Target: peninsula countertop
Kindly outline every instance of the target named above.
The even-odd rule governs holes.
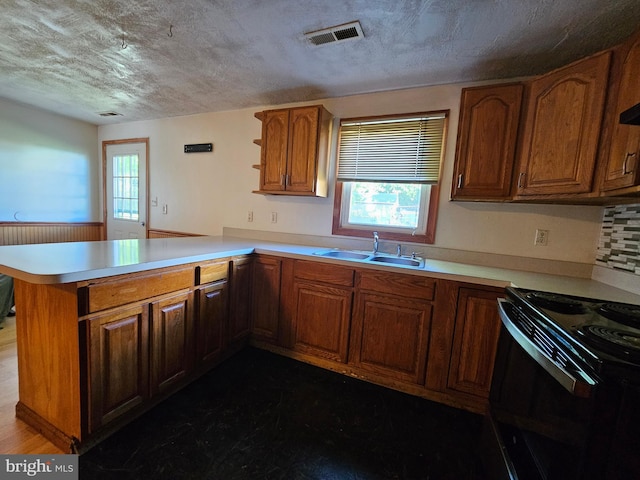
[[[83,281],[180,265],[254,253],[266,254],[301,259],[310,259],[330,263],[403,272],[457,281],[497,287],[516,286],[523,288],[636,304],[640,305],[640,296],[630,292],[590,279],[531,272],[426,259],[425,266],[421,268],[397,266],[379,266],[364,262],[319,257],[313,253],[330,248],[324,247],[289,244],[223,236],[187,237],[80,242],[0,246],[0,272],[30,283],[41,284],[57,284]]]

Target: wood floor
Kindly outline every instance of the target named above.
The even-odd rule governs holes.
[[[5,454],[19,453],[24,454],[38,454],[59,453],[63,452],[23,422],[15,418],[15,406],[18,400],[18,383],[16,337],[15,317],[8,317],[3,324],[3,329],[0,330],[0,453]]]

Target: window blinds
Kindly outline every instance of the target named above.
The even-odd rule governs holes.
[[[446,114],[432,116],[396,118],[362,121],[352,121],[346,120],[341,123],[338,168],[337,181],[363,181],[396,183],[414,183],[433,184],[438,183]]]

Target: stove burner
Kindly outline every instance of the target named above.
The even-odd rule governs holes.
[[[607,303],[598,307],[597,311],[604,317],[622,324],[640,329],[640,306],[626,304],[612,303]]]
[[[600,349],[618,357],[624,358],[626,357],[640,362],[640,334],[628,331],[597,325],[584,325],[578,330],[584,337],[587,342]]]
[[[567,314],[580,314],[585,312],[585,308],[581,302],[565,296],[546,292],[531,292],[526,294],[526,297],[535,305],[555,312]]]

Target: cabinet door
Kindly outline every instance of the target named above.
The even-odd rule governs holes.
[[[198,363],[208,366],[212,365],[220,356],[224,347],[224,329],[228,319],[227,298],[228,294],[227,281],[223,280],[215,283],[204,286],[198,289],[196,298],[197,304],[196,331],[195,335],[197,346]]]
[[[456,391],[473,394],[488,399],[500,328],[500,322],[497,306],[497,298],[499,293],[473,289],[461,288],[459,293],[452,352],[447,387]]]
[[[281,258],[260,256],[254,260],[253,293],[252,331],[253,335],[261,339],[276,343],[278,339],[281,267]]]
[[[296,281],[294,285],[295,308],[294,327],[294,350],[324,358],[345,363],[347,359],[352,300],[352,288],[340,288],[332,286]]]
[[[253,270],[253,258],[247,258],[233,261],[231,280],[231,301],[227,335],[227,342],[236,342],[247,338],[251,329],[251,313]]]
[[[260,180],[260,190],[265,191],[281,191],[285,190],[285,176],[287,172],[288,139],[289,123],[289,110],[274,110],[264,112],[262,123],[262,134]]]
[[[523,90],[523,84],[507,84],[462,89],[460,115],[452,195],[452,199],[510,199],[512,177]]]
[[[432,310],[431,304],[414,299],[403,297],[364,292],[358,292],[351,332],[350,361],[362,369],[410,383],[423,384],[424,380]]]
[[[602,190],[606,191],[621,188],[639,185],[640,181],[640,126],[619,124],[619,117],[620,113],[640,103],[640,89],[638,85],[640,77],[640,35],[636,35],[632,40],[630,47],[621,51],[625,58],[622,64],[622,72],[617,90],[617,100],[614,111],[615,115],[611,144]]]
[[[116,312],[94,317],[87,320],[89,376],[89,411],[88,428],[90,433],[141,404],[149,397],[148,324],[148,305],[124,308]]]
[[[151,386],[153,394],[167,390],[176,383],[185,378],[190,373],[193,363],[193,327],[191,317],[191,293],[185,292],[152,303],[150,368]]]
[[[532,81],[524,129],[521,160],[517,180],[517,195],[564,194],[591,193],[608,77],[610,58],[610,51],[583,60]]]
[[[289,124],[289,133],[288,158],[286,184],[286,190],[293,192],[314,192],[316,175],[318,148],[318,140],[320,109],[319,107],[293,108],[290,113]]]

